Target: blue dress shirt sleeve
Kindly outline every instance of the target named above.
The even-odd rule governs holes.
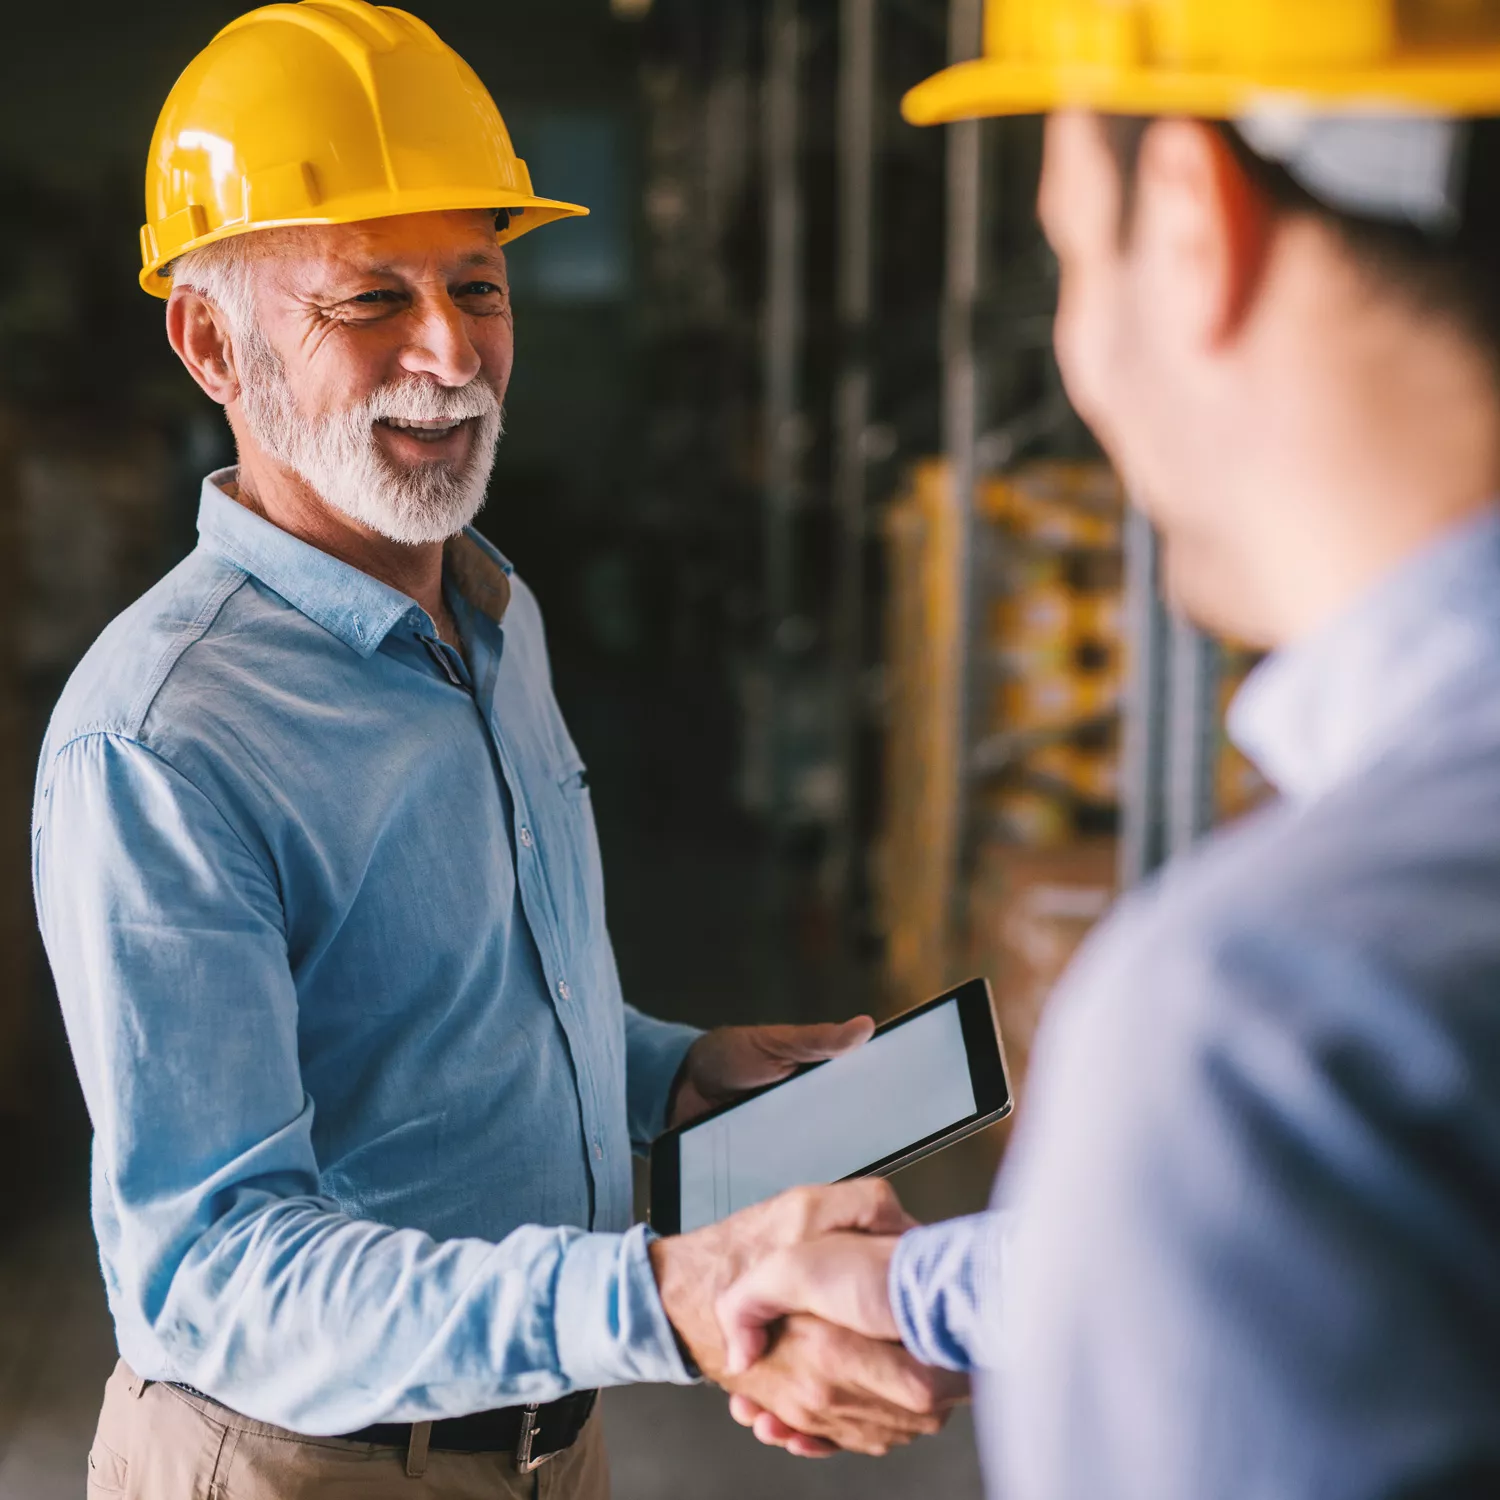
[[[892,1310],[905,1348],[923,1364],[964,1372],[998,1367],[1002,1326],[997,1307],[1007,1224],[1006,1215],[992,1211],[911,1230],[900,1239],[890,1265],[888,1287]]]
[[[311,1128],[316,1101],[305,1094],[299,1067],[298,1008],[275,870],[197,787],[158,755],[130,738],[96,732],[66,743],[43,769],[34,834],[34,880],[41,924],[95,1132],[95,1218],[119,1230],[107,1286],[123,1353],[146,1377],[187,1382],[246,1414],[310,1434],[349,1432],[377,1420],[428,1420],[506,1404],[547,1401],[573,1389],[635,1381],[689,1382],[647,1262],[645,1230],[596,1235],[569,1228],[521,1227],[499,1242],[434,1237],[346,1216],[321,1194]]]
[[[644,1152],[665,1128],[670,1091],[688,1050],[703,1032],[691,1026],[665,1022],[646,1016],[627,1003],[625,1010],[627,1115],[630,1139],[637,1152]]]

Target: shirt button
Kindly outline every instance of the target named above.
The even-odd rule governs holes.
[[[534,844],[533,836],[529,828],[524,826],[520,829],[519,838],[521,843],[525,848],[529,849],[533,848]]]
[[[602,1143],[596,1138],[594,1144],[594,1152],[596,1159],[602,1161],[603,1157]]]
[[[571,990],[569,985],[565,979],[559,980],[557,988],[559,996],[563,1001],[567,1001],[571,999]]]

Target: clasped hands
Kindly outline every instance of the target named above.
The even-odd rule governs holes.
[[[664,1309],[699,1371],[729,1392],[732,1415],[763,1441],[804,1457],[821,1457],[840,1450],[876,1455],[940,1429],[969,1390],[966,1378],[918,1364],[901,1346],[887,1292],[889,1264],[899,1236],[913,1225],[887,1182],[870,1179],[791,1191],[698,1231],[655,1241],[649,1249]],[[681,1124],[745,1091],[777,1080],[803,1063],[835,1056],[867,1041],[874,1023],[861,1017],[842,1026],[724,1028],[706,1035],[690,1050],[677,1091],[670,1123]]]

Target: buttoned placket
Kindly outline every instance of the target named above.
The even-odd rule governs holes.
[[[426,612],[416,611],[418,634],[449,676],[470,695],[483,722],[510,800],[517,857],[516,873],[522,908],[551,986],[554,1008],[569,1045],[580,1108],[590,1186],[591,1220],[598,1213],[601,1187],[596,1168],[603,1163],[603,1111],[595,1080],[591,1041],[567,973],[569,957],[544,863],[546,858],[533,829],[533,815],[496,708],[497,687],[504,655],[504,628],[457,599],[454,604],[469,628],[465,632],[469,661],[437,639]],[[454,679],[455,668],[463,674]]]

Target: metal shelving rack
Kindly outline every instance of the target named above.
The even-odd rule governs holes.
[[[1162,600],[1159,544],[1147,519],[1134,509],[1127,518],[1125,557],[1126,599],[1125,631],[1130,667],[1122,709],[1123,739],[1119,881],[1122,891],[1134,887],[1170,859],[1188,851],[1212,826],[1215,819],[1215,766],[1218,753],[1218,697],[1222,654],[1212,641],[1169,612]]]

